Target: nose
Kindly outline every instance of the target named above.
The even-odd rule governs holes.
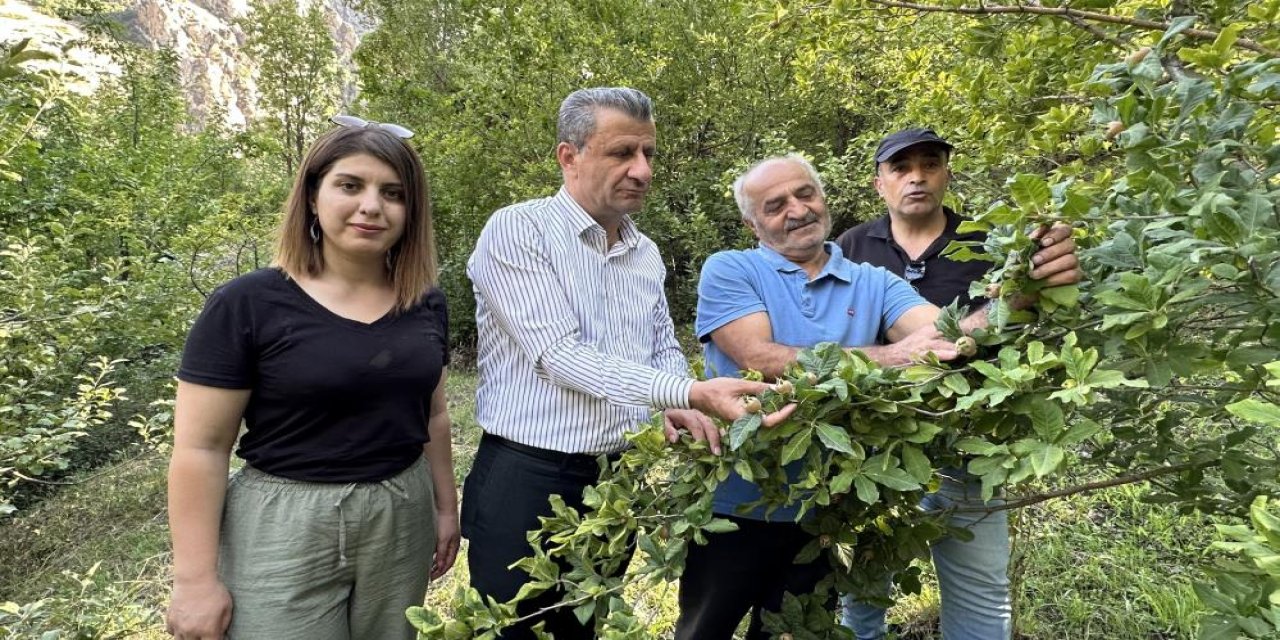
[[[924,182],[926,178],[926,172],[924,168],[914,164],[909,167],[906,175],[908,182],[914,184]]]
[[[628,170],[627,176],[645,185],[649,184],[652,178],[652,161],[644,152],[638,150],[633,158]]]
[[[375,215],[380,213],[383,204],[382,200],[382,196],[377,189],[366,189],[362,194],[360,200],[360,211],[368,215]]]

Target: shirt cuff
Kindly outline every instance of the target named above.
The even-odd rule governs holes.
[[[674,375],[659,371],[654,377],[650,390],[650,395],[653,406],[662,409],[674,408],[679,409],[685,409],[690,408],[690,395],[694,380],[690,378]]]

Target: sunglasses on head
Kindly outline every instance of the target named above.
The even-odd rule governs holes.
[[[912,261],[914,262],[909,262],[904,270],[904,279],[909,283],[920,279],[924,277],[926,272],[926,263],[923,261]]]
[[[407,139],[413,137],[414,133],[413,131],[401,125],[390,123],[382,123],[366,120],[355,116],[347,115],[336,115],[331,118],[331,122],[340,126],[354,128],[364,128],[371,127],[383,130],[401,139]]]

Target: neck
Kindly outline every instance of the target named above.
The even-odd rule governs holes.
[[[607,247],[611,247],[620,241],[622,221],[625,214],[605,213],[594,211],[583,205],[584,200],[577,195],[573,185],[566,183],[566,189],[572,199],[598,224],[606,231]]]
[[[908,218],[890,212],[890,223],[892,235],[895,241],[914,255],[924,250],[938,238],[942,235],[946,228],[947,220],[943,209],[939,208],[935,212],[925,216]]]
[[[328,281],[334,284],[349,288],[380,288],[389,287],[390,283],[386,269],[385,259],[368,256],[356,257],[330,252],[325,257],[325,268],[315,279]]]
[[[815,252],[803,255],[789,255],[779,252],[784,257],[791,262],[803,268],[811,281],[817,277],[830,259],[830,255],[825,251],[825,245],[819,245]]]

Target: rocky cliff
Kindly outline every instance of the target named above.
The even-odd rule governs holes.
[[[238,127],[257,116],[258,93],[254,79],[256,65],[243,54],[244,34],[235,22],[249,11],[248,0],[135,0],[113,17],[124,26],[129,37],[139,44],[153,48],[168,47],[174,51],[179,61],[179,71],[193,119],[203,124],[211,114],[222,113],[227,124]],[[0,0],[0,42],[30,37],[40,48],[54,50],[66,43],[84,37],[77,26],[47,15],[19,0]],[[324,7],[341,60],[347,64],[360,38],[373,26],[344,0],[314,0]],[[118,73],[118,69],[107,58],[79,48],[67,54],[79,64],[78,73],[86,78],[82,88],[92,89],[100,75]],[[296,0],[300,9],[308,8],[312,0]]]

